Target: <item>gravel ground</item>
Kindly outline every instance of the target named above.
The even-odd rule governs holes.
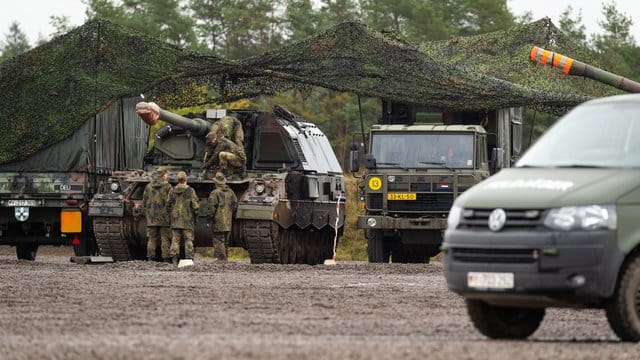
[[[138,261],[97,265],[80,265],[69,262],[71,248],[41,247],[37,262],[15,261],[15,248],[0,245],[0,358],[17,359],[49,358],[58,359],[105,358],[109,359],[254,358],[345,358],[518,359],[640,359],[640,345],[620,343],[609,327],[602,310],[549,309],[539,330],[528,341],[491,341],[480,335],[469,322],[462,298],[448,291],[443,278],[441,262],[424,265],[377,264],[338,261],[338,266],[278,265],[252,265],[245,262],[222,263],[197,256],[195,267],[178,269],[170,265]]]

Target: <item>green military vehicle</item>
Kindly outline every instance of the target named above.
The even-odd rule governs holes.
[[[146,144],[146,128],[134,119],[138,117],[131,109],[137,98],[119,99],[102,112],[88,119],[65,140],[41,150],[25,160],[12,162],[0,165],[0,244],[16,246],[17,259],[35,260],[38,247],[42,245],[73,245],[75,255],[93,255],[97,250],[91,224],[87,213],[89,201],[104,185],[112,171],[141,166]]]
[[[252,263],[296,263],[317,264],[333,257],[334,244],[343,233],[345,196],[342,170],[326,136],[315,126],[276,104],[273,112],[250,110],[211,109],[205,113],[187,117],[174,114],[149,103],[139,103],[139,109],[152,109],[159,116],[150,125],[159,119],[167,122],[155,135],[154,147],[145,158],[144,169],[115,172],[111,175],[104,190],[94,196],[89,205],[89,213],[92,218],[97,242],[102,255],[111,257],[116,261],[146,259],[146,221],[142,207],[142,198],[145,186],[150,182],[153,168],[160,165],[169,167],[169,182],[176,184],[177,171],[185,171],[188,175],[188,184],[193,187],[200,199],[200,211],[195,231],[194,246],[199,247],[212,247],[212,233],[208,225],[207,198],[215,186],[211,178],[215,173],[202,170],[205,147],[205,138],[214,122],[226,115],[236,117],[243,128],[245,152],[247,156],[246,173],[240,178],[230,179],[227,183],[239,198],[229,246],[246,248]]]
[[[449,288],[465,297],[469,314],[476,328],[487,337],[516,339],[525,338],[534,333],[543,319],[546,307],[571,307],[604,308],[610,326],[622,341],[640,341],[640,233],[638,218],[640,210],[640,95],[619,95],[589,101],[578,106],[563,117],[536,142],[511,169],[506,169],[461,195],[451,209],[443,245],[446,282]],[[640,84],[551,52],[542,57],[544,61],[564,69],[565,73],[586,76],[635,92],[640,92]],[[541,61],[535,47],[530,57],[534,61]]]
[[[368,244],[368,260],[372,262],[426,262],[440,251],[442,232],[446,227],[446,218],[453,202],[458,196],[502,167],[508,167],[518,156],[521,146],[521,108],[514,108],[488,112],[457,112],[421,113],[418,108],[400,104],[383,102],[383,124],[371,126],[365,161],[365,171],[361,188],[361,199],[366,213],[358,217],[357,228],[364,229]],[[359,171],[358,151],[355,147],[351,154],[351,172]],[[420,117],[429,119],[432,123],[415,123]]]

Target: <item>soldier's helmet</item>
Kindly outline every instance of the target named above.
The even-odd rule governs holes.
[[[177,179],[179,183],[185,183],[187,180],[187,174],[183,171],[179,171],[177,175]]]
[[[156,169],[156,175],[159,177],[161,177],[168,172],[167,167],[163,166],[161,166]]]
[[[213,178],[212,180],[218,185],[222,185],[226,184],[226,178],[223,173],[219,172],[217,172]]]

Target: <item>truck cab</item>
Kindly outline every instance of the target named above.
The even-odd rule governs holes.
[[[370,262],[429,262],[429,258],[439,253],[442,240],[442,232],[446,227],[446,218],[455,198],[499,169],[510,164],[514,155],[519,152],[520,142],[511,142],[514,137],[521,136],[520,114],[519,109],[508,109],[490,112],[427,112],[415,107],[402,108],[396,103],[383,113],[382,124],[373,125],[370,130],[360,191],[360,196],[365,213],[357,218],[357,227],[364,230],[368,245],[368,258]],[[360,169],[356,161],[356,150],[352,150],[351,172],[355,172]],[[432,121],[418,124],[415,120]]]
[[[614,332],[624,341],[640,341],[640,231],[638,225],[640,206],[640,95],[623,95],[585,102],[561,118],[511,169],[505,169],[465,192],[455,200],[449,215],[443,245],[446,282],[449,288],[465,297],[472,322],[481,333],[492,338],[526,338],[538,328],[547,307],[582,307],[606,309],[607,318]]]

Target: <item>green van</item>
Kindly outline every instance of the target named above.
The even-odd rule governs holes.
[[[470,317],[478,331],[491,338],[525,339],[536,330],[544,317],[546,307],[575,307],[604,308],[611,327],[622,341],[640,341],[640,94],[615,96],[589,101],[576,107],[561,119],[523,155],[513,168],[505,169],[470,189],[456,199],[449,214],[443,245],[446,283],[448,287],[465,298]]]

